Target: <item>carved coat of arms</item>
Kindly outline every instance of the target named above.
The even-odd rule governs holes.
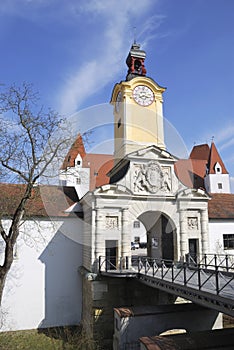
[[[135,176],[134,187],[134,191],[138,191],[137,192],[145,190],[151,192],[151,193],[155,193],[160,189],[162,188],[163,180],[164,176],[160,166],[157,162],[153,161],[152,161],[145,165],[140,165],[136,171]]]

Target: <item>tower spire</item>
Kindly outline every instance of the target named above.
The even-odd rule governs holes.
[[[131,48],[127,58],[126,63],[129,69],[126,77],[126,81],[128,81],[132,79],[137,76],[145,76],[146,74],[146,69],[144,63],[146,56],[146,55],[145,51],[140,49],[140,44],[136,44],[135,34],[134,36],[134,41]]]

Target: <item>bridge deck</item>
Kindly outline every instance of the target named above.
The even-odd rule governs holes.
[[[100,258],[99,271],[103,275],[115,277],[130,277],[138,279],[140,282],[152,287],[162,290],[187,299],[199,304],[206,306],[234,317],[234,274],[233,263],[227,264],[227,260],[224,265],[220,263],[207,263],[183,262],[179,262],[165,261],[141,257],[135,261],[131,261],[131,267],[127,261],[121,260],[117,267],[113,265],[110,261]]]

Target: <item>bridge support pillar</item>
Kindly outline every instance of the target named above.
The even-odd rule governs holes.
[[[158,335],[166,331],[173,330],[184,330],[188,332],[211,330],[215,324],[216,319],[218,315],[217,311],[190,303],[185,303],[183,304],[160,305],[156,306],[133,307],[115,308],[114,310],[115,326],[114,330],[113,345],[113,350],[123,350],[136,343],[140,337],[150,337]]]
[[[114,313],[114,308],[123,306],[124,305],[130,305],[143,306],[146,302],[151,308],[155,305],[164,303],[165,304],[173,303],[175,299],[174,296],[163,291],[157,290],[140,283],[133,278],[116,278],[99,276],[92,273],[83,268],[80,271],[82,275],[83,285],[82,322],[84,330],[88,338],[97,340],[105,350],[113,350]]]

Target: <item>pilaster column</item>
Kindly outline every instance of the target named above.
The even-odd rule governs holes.
[[[208,252],[209,245],[208,242],[208,210],[206,209],[201,209],[201,247],[202,255],[207,254]]]
[[[187,219],[186,210],[182,209],[179,214],[180,228],[180,254],[181,258],[185,258],[185,254],[188,253],[188,247],[187,230]]]
[[[125,208],[123,209],[122,210],[122,218],[121,237],[121,256],[125,261],[125,259],[128,255],[130,258],[131,254],[131,239],[129,238],[131,234],[131,233],[129,230],[128,210],[128,208]]]
[[[105,240],[104,242],[102,238],[103,224],[103,217],[102,210],[99,208],[96,209],[95,228],[95,259],[96,261],[99,257],[100,256],[104,256],[105,254]]]

